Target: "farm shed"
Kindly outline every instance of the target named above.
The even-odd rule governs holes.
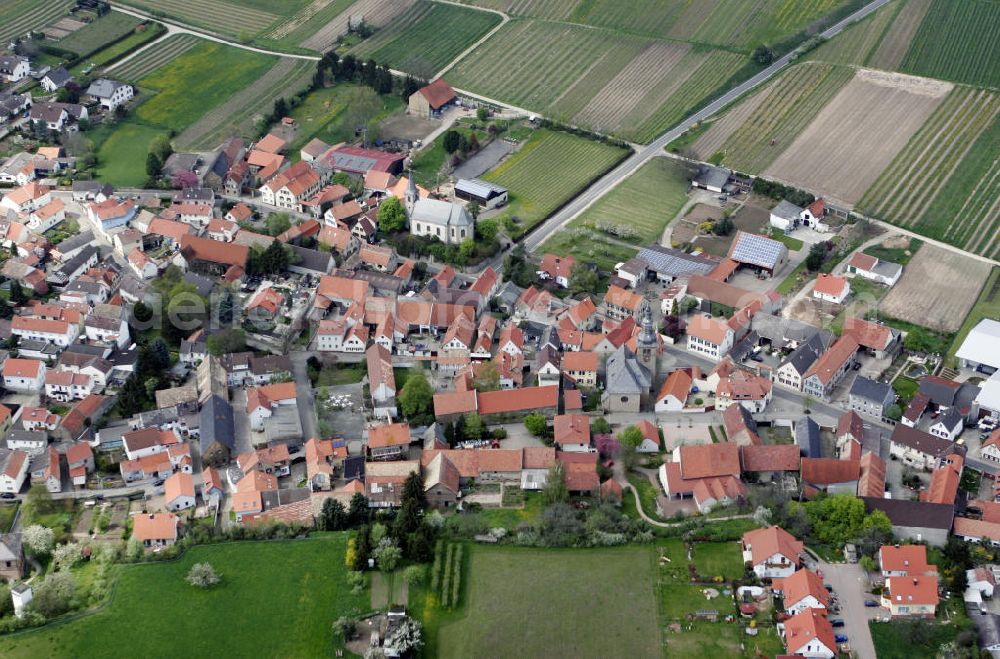
[[[408,98],[408,110],[410,114],[420,117],[429,118],[436,116],[445,108],[455,102],[457,98],[453,89],[442,77],[419,89]]]
[[[784,244],[761,235],[739,231],[733,241],[728,254],[729,258],[743,265],[747,265],[772,275],[779,270],[788,261],[788,249]]]
[[[991,374],[1000,368],[1000,352],[996,348],[1000,339],[1000,322],[990,319],[983,319],[971,330],[956,353],[962,368],[970,368],[987,374]]]
[[[804,212],[802,208],[786,200],[781,200],[770,212],[770,225],[781,230],[786,233],[790,233],[798,226],[801,213]]]
[[[730,178],[732,175],[732,171],[726,168],[705,165],[700,171],[698,175],[692,180],[692,186],[705,189],[711,192],[720,193],[725,191]]]
[[[504,205],[508,199],[508,189],[480,179],[460,179],[455,186],[455,195],[460,199],[475,202],[485,209],[491,209]]]
[[[686,277],[697,274],[706,276],[720,264],[716,261],[702,256],[693,255],[680,250],[654,244],[640,250],[636,258],[646,264],[650,275],[655,275],[656,279],[662,282],[671,283],[675,278]]]

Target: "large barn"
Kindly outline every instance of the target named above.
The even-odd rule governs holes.
[[[727,257],[743,266],[748,266],[757,270],[766,272],[772,276],[788,262],[788,249],[783,243],[758,234],[739,231],[733,241]]]

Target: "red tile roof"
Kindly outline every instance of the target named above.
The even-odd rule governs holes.
[[[589,417],[581,414],[565,414],[554,417],[554,440],[556,444],[560,446],[581,444],[590,445],[590,428]]]
[[[933,471],[928,490],[920,493],[920,501],[932,503],[953,505],[957,496],[963,468],[964,460],[960,455],[948,456],[942,465]]]
[[[930,576],[906,576],[890,577],[886,579],[886,588],[888,592],[883,594],[884,598],[894,604],[902,606],[919,605],[931,605],[935,606],[939,603],[938,586],[938,578],[935,574]]]
[[[559,386],[545,386],[541,387],[526,387],[514,389],[478,393],[479,413],[485,415],[509,413],[556,407],[558,403]]]
[[[852,358],[859,348],[858,342],[853,338],[845,334],[840,338],[825,352],[819,358],[804,374],[803,379],[816,375],[823,384],[828,383],[848,359]]]
[[[799,602],[811,595],[825,607],[829,605],[829,594],[824,586],[823,579],[809,569],[801,569],[790,576],[781,580],[781,588],[786,609]]]
[[[567,489],[572,492],[593,492],[599,488],[600,482],[596,469],[598,457],[597,453],[558,452],[556,459],[563,465]]]
[[[925,574],[931,572],[936,572],[936,567],[928,564],[927,557],[927,549],[925,545],[906,544],[897,546],[885,545],[880,548],[878,557],[882,572],[900,572],[918,574]]]
[[[680,447],[679,453],[682,479],[691,479],[729,475],[739,478],[740,472],[740,463],[739,448],[736,443],[728,442],[723,443],[685,446]]]
[[[785,633],[786,649],[790,654],[794,654],[814,639],[818,640],[830,651],[836,654],[837,650],[834,632],[831,624],[819,610],[810,608],[805,610],[789,619],[785,623]]]
[[[844,293],[845,289],[849,284],[846,278],[835,275],[822,273],[818,275],[814,285],[814,292],[823,295],[834,297],[839,297]]]
[[[249,250],[247,246],[236,243],[226,243],[191,235],[184,235],[181,239],[181,250],[185,258],[189,260],[201,260],[224,265],[245,267],[249,254]]]
[[[427,100],[429,105],[432,110],[437,110],[443,106],[455,100],[456,94],[450,85],[442,78],[438,79],[419,89],[418,92]]]
[[[799,471],[800,465],[800,451],[798,446],[793,444],[786,444],[782,445],[750,445],[741,447],[741,454],[743,471],[753,472],[774,471]]]
[[[752,565],[757,565],[763,563],[775,554],[780,554],[792,561],[797,565],[800,563],[799,555],[803,552],[804,544],[789,533],[780,527],[773,526],[765,528],[748,531],[742,537],[743,548],[750,547]]]
[[[803,458],[801,462],[801,476],[803,483],[808,483],[812,485],[827,485],[857,481],[860,476],[860,463],[856,461],[831,458]]]
[[[387,425],[371,426],[368,430],[368,439],[367,443],[369,448],[383,448],[397,446],[405,446],[409,444],[411,440],[410,433],[410,426],[406,423],[396,423]]]
[[[169,540],[176,540],[179,521],[176,515],[169,513],[158,513],[156,514],[139,514],[133,516],[133,527],[132,536],[140,541]]]
[[[860,460],[860,473],[857,496],[862,497],[883,498],[885,490],[886,463],[875,452],[870,452],[863,455]]]
[[[457,414],[463,414],[476,411],[477,407],[477,392],[473,389],[466,391],[445,392],[435,394],[433,398],[435,416],[439,417]]]

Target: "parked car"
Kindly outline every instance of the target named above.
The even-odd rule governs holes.
[[[7,492],[0,494],[0,498],[7,499],[11,499],[15,498],[15,494],[10,492]]]
[[[845,643],[849,640],[847,636],[842,634],[836,634],[835,637],[835,641],[838,643]]]
[[[831,619],[830,622],[832,627],[837,628],[844,627],[845,622],[841,619]]]
[[[870,608],[879,606],[878,602],[874,600],[865,600],[864,602],[864,606]]]
[[[163,485],[165,481],[164,479],[158,479],[152,483],[154,487],[158,487]]]
[[[833,591],[833,586],[829,584],[824,584],[824,586],[827,591],[828,592],[832,593]]]

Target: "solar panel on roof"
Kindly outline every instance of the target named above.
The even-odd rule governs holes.
[[[677,277],[698,274],[708,275],[718,264],[710,260],[693,256],[679,250],[653,246],[641,249],[637,256],[648,264],[649,268],[661,274]]]
[[[730,258],[741,263],[747,263],[773,269],[777,264],[782,253],[783,243],[755,234],[744,233],[739,236],[738,241],[733,248]]]

